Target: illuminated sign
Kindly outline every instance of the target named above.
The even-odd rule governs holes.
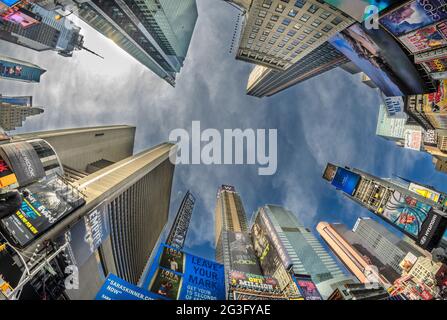
[[[339,9],[358,21],[361,22],[369,17],[369,10],[366,9],[370,6],[375,6],[379,12],[387,8],[391,5],[396,4],[400,2],[399,0],[325,0],[325,2]]]
[[[438,23],[440,24],[425,27],[417,30],[406,35],[399,37],[399,40],[408,48],[410,52],[414,53],[418,53],[422,51],[434,49],[443,46],[447,45],[447,24],[444,22]]]
[[[354,193],[359,182],[361,177],[357,174],[343,168],[339,167],[338,167],[334,178],[333,179],[331,184],[337,188],[348,194],[352,196]]]
[[[247,273],[234,270],[231,270],[229,273],[230,285],[240,290],[272,292],[276,291],[278,288],[278,282],[275,278],[271,277],[267,277],[260,275]]]

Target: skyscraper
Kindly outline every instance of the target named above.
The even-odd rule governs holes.
[[[253,0],[249,1],[229,1],[241,7],[245,12],[243,25],[236,57],[238,59],[278,70],[286,70],[325,42],[333,35],[347,27],[355,21],[344,13],[320,0],[295,0],[291,1],[271,0]]]
[[[195,26],[198,14],[195,0],[156,0],[140,1],[94,0],[77,4],[76,14],[88,24],[96,30],[112,40],[121,48],[153,72],[173,86],[175,85],[176,73],[180,72],[184,62]]]
[[[259,97],[271,96],[299,83],[328,71],[351,61],[342,54],[329,43],[325,42],[298,61],[285,71],[281,71],[261,66],[256,66],[250,74],[247,86],[247,94],[252,96]]]
[[[323,247],[310,230],[302,225],[293,213],[279,206],[267,205],[258,210],[253,219],[252,235],[255,250],[260,260],[260,265],[264,274],[273,276],[278,279],[281,289],[285,290],[291,275],[308,275],[316,285],[321,294],[324,298],[328,297],[338,285],[348,282],[355,282],[352,278],[346,276],[336,262]],[[270,248],[265,252],[266,245]]]
[[[85,201],[84,205],[76,209],[23,249],[29,252],[36,250],[44,243],[61,243],[68,246],[63,256],[79,268],[79,289],[67,290],[65,295],[71,299],[90,299],[94,297],[108,273],[112,273],[129,282],[136,284],[143,272],[149,257],[168,219],[169,204],[174,167],[169,158],[173,145],[168,143],[164,143],[132,156],[135,128],[126,126],[59,130],[40,133],[33,133],[15,137],[15,142],[41,137],[52,142],[62,164],[67,168],[72,168],[65,179],[71,181],[70,185],[81,192]],[[77,172],[79,176],[74,176],[73,172]],[[89,172],[88,168],[95,168]]]
[[[0,26],[0,39],[38,51],[47,51],[52,50],[58,52],[60,55],[68,57],[72,56],[74,50],[78,50],[83,48],[84,39],[80,32],[81,28],[65,17],[57,19],[55,13],[35,4],[28,4],[27,7],[31,12],[40,17],[40,22],[26,27],[20,24],[4,20]]]
[[[26,82],[35,83],[40,82],[40,76],[47,71],[38,66],[34,64],[13,58],[8,57],[0,55],[0,79],[6,79]]]
[[[439,196],[437,199],[422,195],[415,191],[422,188],[413,186],[409,183],[405,183],[391,179],[381,179],[356,169],[339,167],[329,163],[324,171],[323,178],[329,181],[333,186],[342,191],[344,195],[356,202],[411,238],[423,249],[430,250],[438,246],[444,232],[446,228],[447,220],[443,211],[445,207]]]
[[[8,97],[0,95],[0,128],[6,131],[10,131],[14,130],[18,127],[21,127],[23,123],[28,117],[38,115],[44,112],[43,108],[33,107],[32,97]]]

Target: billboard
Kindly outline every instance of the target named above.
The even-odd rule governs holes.
[[[430,50],[443,46],[447,45],[447,24],[444,22],[440,22],[440,23],[422,28],[405,35],[398,38],[407,48],[410,52],[414,53],[418,53],[423,51]]]
[[[165,244],[161,244],[157,252],[153,263],[151,266],[147,276],[143,283],[143,287],[148,289],[157,299],[168,300],[225,300],[225,284],[224,267],[216,262],[195,256],[176,249]]]
[[[370,15],[369,12],[371,10],[367,10],[369,6],[375,6],[379,11],[379,12],[387,8],[391,5],[397,4],[401,0],[325,0],[325,2],[339,9],[349,15],[354,19],[360,22],[364,21]]]
[[[263,294],[250,293],[237,291],[233,291],[233,299],[236,300],[242,301],[247,300],[285,300],[285,298],[280,296],[275,296],[277,295],[271,296]]]
[[[443,57],[441,58],[435,58],[431,60],[422,62],[421,64],[427,72],[431,73],[435,73],[436,74],[431,74],[432,78],[436,79],[439,75],[439,79],[443,79],[447,77],[446,70],[447,72],[447,57]]]
[[[30,11],[23,8],[21,8],[17,10],[3,16],[3,19],[12,23],[18,24],[23,28],[25,29],[33,25],[40,23],[42,17]]]
[[[62,219],[85,203],[85,200],[74,190],[58,177],[54,176],[42,180],[29,186],[22,191],[22,196],[23,200],[21,208],[15,214],[1,220],[1,224],[3,228],[15,244],[24,247],[58,223]],[[27,196],[23,196],[23,191],[27,191]]]
[[[353,195],[359,182],[361,178],[360,175],[345,169],[341,167],[338,167],[335,176],[332,181],[331,184],[337,188],[350,195],[351,196]]]
[[[423,111],[427,113],[447,112],[447,79],[439,81],[438,89],[435,93],[423,94]]]
[[[11,143],[0,146],[0,155],[16,175],[19,186],[25,186],[38,180],[45,176],[45,172],[41,161],[36,151],[30,143],[26,142],[18,142],[14,143]]]
[[[440,198],[440,193],[439,193],[435,191],[419,185],[414,183],[410,183],[409,188],[410,191],[414,192],[423,197],[431,200],[435,202],[439,202]]]
[[[399,191],[395,191],[389,190],[389,197],[384,205],[383,205],[377,209],[377,214],[378,214],[403,231],[415,238],[419,236],[423,224],[428,217],[429,213],[432,209],[430,205],[423,203],[408,195],[400,193]]]
[[[227,234],[230,252],[231,269],[243,272],[254,274],[261,274],[261,270],[259,266],[250,235],[246,233],[238,232],[227,231]]]
[[[420,76],[415,67],[406,54],[393,37],[381,28],[377,29],[366,29],[360,24],[356,23],[334,36],[328,40],[335,48],[341,52],[348,58],[373,81],[376,86],[387,96],[402,96],[414,94],[421,94],[426,91],[424,81]]]
[[[406,272],[409,272],[416,262],[417,260],[417,256],[410,252],[408,252],[404,258],[399,264],[399,267]]]
[[[422,142],[422,132],[421,130],[407,129],[404,132],[404,147],[408,149],[419,151],[421,150]]]
[[[429,251],[437,247],[442,238],[447,226],[447,219],[443,213],[438,213],[436,209],[432,209],[425,220],[422,226],[416,243],[423,248]]]
[[[398,37],[424,27],[441,21],[447,19],[447,11],[445,8],[445,0],[413,0],[381,17],[379,21],[389,32]]]
[[[106,205],[100,205],[86,215],[71,228],[63,237],[70,243],[71,252],[73,263],[79,266],[83,265],[107,237],[110,233],[109,222],[109,218]]]
[[[296,275],[292,276],[294,281],[298,288],[301,294],[304,298],[304,300],[323,300],[323,299],[316,286],[314,282],[312,281],[310,276],[302,275]]]
[[[232,286],[240,290],[254,291],[269,292],[275,292],[279,287],[278,282],[275,278],[256,274],[253,274],[232,270],[229,273],[229,278],[231,286]]]
[[[109,274],[103,285],[100,289],[96,296],[95,300],[153,300],[157,299],[153,294],[137,286],[127,282],[113,274]]]
[[[17,178],[11,169],[5,161],[0,157],[0,188],[5,188],[9,186],[14,187],[18,187],[17,182]]]
[[[265,213],[263,208],[261,208],[256,218],[252,228],[252,237],[255,254],[258,258],[259,263],[264,275],[273,275],[282,265],[286,270],[293,264],[287,252],[279,238],[269,218]]]

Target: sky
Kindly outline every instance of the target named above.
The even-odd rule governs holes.
[[[363,216],[374,218],[369,212],[344,197],[321,177],[327,162],[354,167],[381,177],[390,177],[394,174],[445,190],[445,175],[435,171],[430,155],[401,148],[375,135],[380,100],[378,92],[361,83],[358,75],[352,75],[340,69],[336,69],[297,85],[272,97],[260,99],[245,95],[246,82],[253,65],[235,59],[230,49],[237,12],[234,8],[220,1],[197,0],[199,17],[184,66],[177,79],[177,86],[173,88],[124,52],[111,41],[72,16],[76,23],[82,27],[86,46],[104,56],[104,61],[86,52],[76,52],[72,58],[62,57],[53,52],[37,52],[0,41],[0,54],[17,58],[35,63],[48,70],[42,77],[40,85],[0,80],[0,93],[4,95],[32,95],[36,106],[44,106],[45,114],[27,119],[23,128],[12,133],[101,125],[126,124],[137,126],[135,153],[168,140],[171,130],[179,128],[190,130],[192,121],[200,121],[201,128],[232,129],[278,129],[278,168],[274,176],[259,176],[257,165],[177,165],[175,171],[170,210],[171,219],[175,214],[185,192],[189,189],[197,198],[186,245],[187,252],[214,259],[214,211],[217,189],[222,184],[234,185],[241,196],[248,217],[265,203],[281,205],[294,212],[300,221],[315,232],[318,221],[341,222],[352,228],[357,218]]]

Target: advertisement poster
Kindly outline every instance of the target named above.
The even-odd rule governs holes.
[[[404,147],[412,150],[419,151],[421,150],[422,142],[422,131],[420,130],[406,129],[404,132],[404,139],[405,139],[404,143]]]
[[[416,0],[409,2],[393,11],[384,15],[380,19],[380,23],[389,31],[394,35],[398,37],[426,26],[445,20],[447,17],[447,11],[445,7],[446,3],[445,0]]]
[[[15,175],[10,168],[6,162],[0,157],[0,188],[4,188],[12,185],[16,185],[18,187],[17,183],[17,179]]]
[[[410,52],[414,53],[418,53],[422,51],[434,49],[438,47],[445,46],[447,43],[447,26],[445,22],[438,23],[440,24],[425,27],[417,30],[406,35],[399,37],[399,40],[407,47]]]
[[[443,111],[447,111],[447,80],[442,80],[439,84],[438,89],[435,93],[425,94],[423,96],[423,111],[429,113],[435,113]]]
[[[286,269],[291,265],[291,261],[285,249],[279,240],[277,234],[263,210],[262,208],[257,216],[254,224],[252,228],[252,234],[253,244],[256,256],[258,257],[263,274],[268,275],[273,275],[283,264]]]
[[[417,238],[424,222],[427,218],[431,209],[431,206],[421,202],[410,196],[402,194],[398,191],[394,191],[390,195],[385,205],[377,210],[377,213],[405,232]]]
[[[429,129],[424,132],[424,136],[423,137],[424,141],[424,145],[426,145],[437,146],[438,142],[438,138],[437,134],[435,130]]]
[[[435,59],[423,62],[421,64],[427,72],[432,73],[445,73],[447,70],[447,58],[435,58]],[[442,74],[441,78],[445,78],[447,76]]]
[[[158,249],[157,253],[146,278],[143,283],[143,287],[148,289],[157,299],[170,300],[224,300],[226,295],[225,292],[225,284],[224,267],[216,262],[195,256],[162,244]]]
[[[45,176],[45,172],[41,161],[35,150],[29,142],[18,142],[16,143],[11,143],[0,146],[0,154],[16,175],[19,186],[25,186],[38,180]]]
[[[417,244],[421,247],[429,251],[438,246],[441,240],[446,229],[447,223],[447,219],[442,212],[439,212],[436,208],[430,211],[427,219],[424,221],[417,239]]]
[[[409,190],[414,192],[423,197],[431,200],[435,202],[439,202],[440,198],[440,193],[437,192],[427,188],[423,186],[418,185],[414,183],[410,183],[409,188]]]
[[[360,22],[364,21],[369,15],[366,9],[370,6],[376,6],[379,12],[387,8],[391,5],[396,4],[400,2],[399,0],[325,0],[325,2],[339,9],[344,12],[350,16],[354,19]]]
[[[335,175],[331,183],[332,185],[346,193],[352,196],[354,193],[359,182],[361,178],[358,174],[352,172],[341,167],[338,167]]]
[[[228,241],[229,241],[230,253],[231,269],[243,272],[254,274],[261,274],[261,270],[259,266],[250,235],[245,233],[227,231]]]
[[[232,286],[242,290],[257,291],[270,292],[274,292],[278,287],[278,282],[275,278],[262,276],[262,275],[253,274],[232,270],[231,269],[229,276],[230,282]]]
[[[74,260],[73,263],[79,266],[83,265],[107,237],[109,236],[110,232],[108,217],[107,206],[102,205],[89,213],[72,227],[65,237],[70,240],[70,245]]]
[[[2,219],[2,226],[18,245],[22,247],[24,246],[55,225],[66,216],[84,204],[85,200],[76,192],[75,192],[61,180],[55,176],[49,179],[42,180],[29,186],[25,189],[28,193],[28,197],[23,197],[22,207],[16,214]]]
[[[382,93],[381,92],[381,97],[384,104],[386,108],[387,114],[388,117],[393,118],[399,118],[403,119],[403,118],[407,119],[407,116],[404,111],[404,108],[405,104],[403,99],[404,98],[400,96],[392,97],[387,97]]]
[[[357,23],[344,30],[328,40],[333,46],[341,52],[372,80],[377,87],[388,97],[411,95],[412,94],[421,94],[425,91],[424,86],[424,82],[415,68],[413,64],[394,38],[383,29],[371,30],[366,29],[361,25]]]
[[[153,300],[158,299],[153,294],[139,287],[129,283],[125,281],[113,274],[109,274],[105,282],[97,294],[95,300],[113,300],[111,301],[120,300]]]
[[[317,288],[315,284],[310,278],[310,277],[295,275],[293,278],[301,294],[304,298],[304,300],[323,300],[323,299]]]

